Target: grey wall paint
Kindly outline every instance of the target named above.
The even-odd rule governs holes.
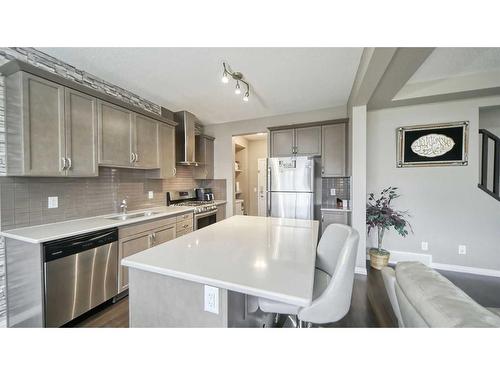
[[[463,101],[448,102],[373,111],[368,113],[367,162],[367,192],[377,192],[388,186],[396,186],[400,188],[401,197],[395,202],[397,208],[409,210],[413,227],[415,233],[403,238],[390,231],[384,239],[384,246],[387,250],[432,254],[433,262],[490,269],[500,270],[500,203],[477,188],[479,162],[478,133],[480,108],[500,104],[500,96]],[[469,136],[469,166],[404,168],[396,168],[396,128],[401,126],[438,123],[450,121],[470,121]],[[467,255],[458,255],[458,247],[462,244],[467,246]],[[427,241],[429,245],[429,252],[421,251],[421,241]],[[371,236],[368,243],[374,246],[376,237]]]

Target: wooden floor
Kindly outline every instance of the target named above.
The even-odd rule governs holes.
[[[351,306],[350,310],[344,318],[336,323],[326,325],[322,327],[356,328],[387,327],[397,327],[397,322],[384,287],[383,281],[380,272],[371,268],[367,264],[368,276],[355,275]],[[500,278],[480,276],[446,271],[439,271],[481,305],[489,307],[500,307]],[[128,296],[113,304],[109,303],[93,310],[67,326],[76,327],[96,328],[100,327],[113,328],[124,328],[129,327],[128,302]]]

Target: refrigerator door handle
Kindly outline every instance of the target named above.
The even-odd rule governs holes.
[[[267,169],[267,203],[267,216],[271,216],[271,195],[270,191],[272,190],[271,187],[271,168],[268,164]]]

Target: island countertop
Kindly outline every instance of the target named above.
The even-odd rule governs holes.
[[[122,265],[141,270],[222,288],[246,294],[273,299],[277,301],[303,306],[309,305],[312,299],[316,250],[318,235],[318,221],[236,215],[222,221],[123,259]]]

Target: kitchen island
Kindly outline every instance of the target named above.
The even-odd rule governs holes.
[[[247,303],[247,295],[273,299],[281,302],[304,306],[312,303],[314,272],[319,225],[318,221],[245,216],[238,215],[121,260],[123,265],[129,267],[130,327],[226,327],[253,326],[248,314],[252,312]]]

